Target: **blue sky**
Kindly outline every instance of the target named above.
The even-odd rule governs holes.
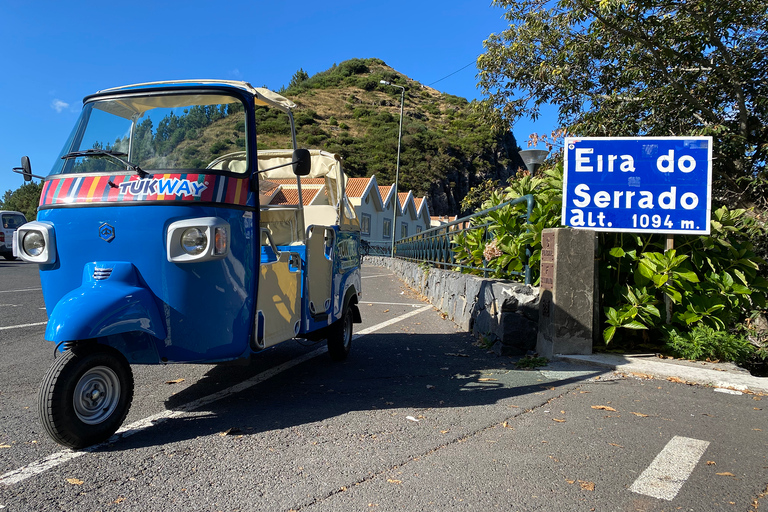
[[[429,0],[377,2],[359,0],[309,1],[156,1],[123,2],[0,0],[0,99],[0,195],[23,184],[22,176],[11,172],[24,154],[30,157],[34,174],[47,175],[77,117],[84,96],[105,88],[147,81],[195,78],[235,79],[275,89],[287,84],[300,67],[312,75],[350,58],[380,58],[400,73],[445,92],[470,99],[480,99],[474,64],[458,72],[483,52],[482,41],[506,28],[502,10],[487,3],[461,0]],[[523,119],[512,130],[523,149],[530,133],[549,133],[556,125],[553,116],[543,115],[534,123]]]

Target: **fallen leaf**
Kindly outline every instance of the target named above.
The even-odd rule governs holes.
[[[449,432],[449,430],[441,430],[441,432],[440,430],[441,434],[445,434]]]
[[[762,431],[762,429],[756,428],[751,429],[754,431]]]
[[[386,313],[390,311],[391,310],[388,309],[384,310],[384,313]]]
[[[119,504],[126,500],[126,498],[124,497],[119,497],[112,503]]]
[[[617,447],[624,448],[624,446],[614,443],[609,443],[609,445]]]
[[[686,381],[677,377],[672,376],[665,379],[668,380],[670,382],[686,384]]]
[[[232,428],[226,430],[226,431],[219,433],[219,436],[228,436],[242,433],[241,429],[237,428],[238,427],[234,427]]]
[[[728,476],[735,477],[735,475],[730,472],[724,472],[720,473],[716,473],[716,475],[721,476]]]
[[[417,422],[421,421],[420,420],[415,418],[412,416],[406,416],[406,419],[410,421]]]
[[[76,478],[69,478],[65,480],[72,485],[83,485],[84,483],[85,482]]]
[[[710,466],[715,466],[716,464],[716,462],[714,461],[706,461],[706,464]]]
[[[505,420],[502,424],[502,427],[512,429],[514,430],[512,426],[506,421]]]
[[[11,448],[11,445],[3,444],[4,445],[0,445],[0,449],[4,449]]]
[[[630,413],[639,417],[648,417],[648,415],[646,414],[641,413],[637,412],[632,412]]]
[[[480,378],[478,379],[480,382],[497,381],[497,379],[491,378]]]
[[[579,483],[582,490],[589,491],[594,491],[595,487],[595,483],[594,482],[590,482],[579,480]]]
[[[401,484],[402,482],[401,480],[391,479],[387,479],[388,483],[397,484]]]
[[[616,412],[616,409],[613,408],[609,406],[599,405],[595,405],[597,406],[591,406],[592,409],[600,410],[604,410],[609,411]]]
[[[562,423],[566,421],[565,419],[561,419],[553,418],[553,421],[560,423]]]
[[[566,479],[566,482],[569,484],[574,484],[575,482],[575,480],[570,480]]]
[[[184,378],[180,378],[178,379],[166,381],[166,384],[175,384],[180,383],[185,381],[185,379]]]

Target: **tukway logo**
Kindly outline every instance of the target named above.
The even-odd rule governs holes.
[[[200,183],[190,180],[174,178],[171,179],[163,178],[161,179],[146,179],[134,180],[120,183],[119,186],[121,194],[130,194],[134,196],[163,194],[166,195],[178,195],[200,197],[203,191],[208,187],[207,183]]]

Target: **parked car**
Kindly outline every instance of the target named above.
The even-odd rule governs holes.
[[[7,260],[11,260],[15,259],[12,249],[12,245],[14,233],[19,227],[27,222],[26,218],[22,213],[15,211],[0,211],[0,254]]]

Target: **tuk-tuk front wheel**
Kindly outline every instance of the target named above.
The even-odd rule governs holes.
[[[48,371],[42,383],[38,398],[38,409],[42,425],[50,436],[61,445],[77,449],[86,447],[106,440],[114,434],[127,416],[133,397],[133,375],[128,361],[115,349],[104,346],[89,346],[68,350],[57,359]]]
[[[351,349],[353,326],[353,321],[352,304],[347,304],[341,318],[330,326],[327,341],[328,351],[331,358],[335,361],[342,361],[346,359]]]

